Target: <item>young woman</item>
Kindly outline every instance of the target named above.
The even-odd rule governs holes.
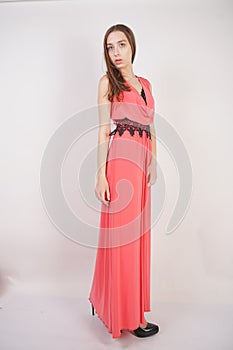
[[[104,39],[104,50],[107,72],[99,79],[98,94],[99,129],[98,144],[98,178],[95,190],[96,195],[101,202],[100,232],[94,274],[89,299],[92,305],[92,315],[95,311],[115,339],[119,337],[124,329],[139,337],[146,337],[158,333],[159,326],[145,320],[144,313],[150,311],[150,255],[151,186],[156,182],[156,140],[154,122],[155,103],[153,98],[149,81],[145,78],[135,75],[132,66],[136,51],[135,37],[131,29],[123,24],[115,24],[106,31]],[[111,133],[110,120],[111,118],[116,127]]]

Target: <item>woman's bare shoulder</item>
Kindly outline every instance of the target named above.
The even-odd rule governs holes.
[[[108,102],[107,93],[108,93],[109,85],[109,79],[107,75],[108,74],[104,74],[99,80],[98,86],[99,94],[99,102]]]
[[[103,86],[108,86],[109,82],[109,79],[107,74],[105,74],[101,76],[99,80],[99,84]]]

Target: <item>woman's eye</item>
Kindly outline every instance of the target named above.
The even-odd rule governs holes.
[[[107,49],[108,50],[113,50],[113,47],[112,46],[108,46]],[[125,45],[125,43],[120,43],[120,45],[119,43],[120,47],[124,47]]]

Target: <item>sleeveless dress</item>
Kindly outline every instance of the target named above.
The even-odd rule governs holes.
[[[108,207],[102,203],[101,209],[99,238],[93,279],[90,294],[88,299],[93,305],[98,316],[115,339],[121,336],[121,330],[133,330],[139,327],[139,323],[144,323],[144,312],[150,311],[150,275],[151,243],[151,190],[147,183],[147,171],[152,155],[152,142],[149,123],[154,122],[155,102],[150,90],[149,81],[145,78],[136,76],[142,85],[141,95],[129,82],[125,83],[130,87],[132,91],[123,91],[124,100],[119,102],[114,98],[111,104],[111,118],[116,127],[110,134],[112,136],[106,159],[106,177],[108,181],[110,192],[110,203]]]

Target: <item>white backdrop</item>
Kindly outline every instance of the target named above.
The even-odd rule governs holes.
[[[158,161],[166,182],[166,200],[163,211],[152,231],[152,252],[151,295],[152,301],[168,301],[214,303],[233,303],[233,225],[232,220],[233,168],[231,159],[233,122],[232,117],[232,83],[233,79],[232,54],[233,7],[231,1],[166,1],[162,0],[146,1],[86,1],[41,1],[0,3],[0,53],[1,177],[0,293],[3,300],[13,291],[41,295],[60,295],[88,297],[94,269],[96,249],[77,243],[63,235],[50,220],[43,206],[40,189],[40,167],[43,154],[49,140],[59,126],[68,118],[78,112],[96,106],[98,80],[105,72],[102,43],[105,31],[113,24],[124,23],[134,31],[137,44],[137,52],[133,67],[135,74],[145,77],[151,82],[154,96],[157,102],[157,111],[171,124],[182,139],[191,159],[193,172],[193,192],[189,209],[182,222],[172,234],[166,235],[166,227],[178,196],[179,186],[176,168],[168,153],[161,143],[157,143]],[[97,141],[96,134],[87,140],[86,147],[95,147]],[[73,157],[73,166],[76,170],[77,165]]]

